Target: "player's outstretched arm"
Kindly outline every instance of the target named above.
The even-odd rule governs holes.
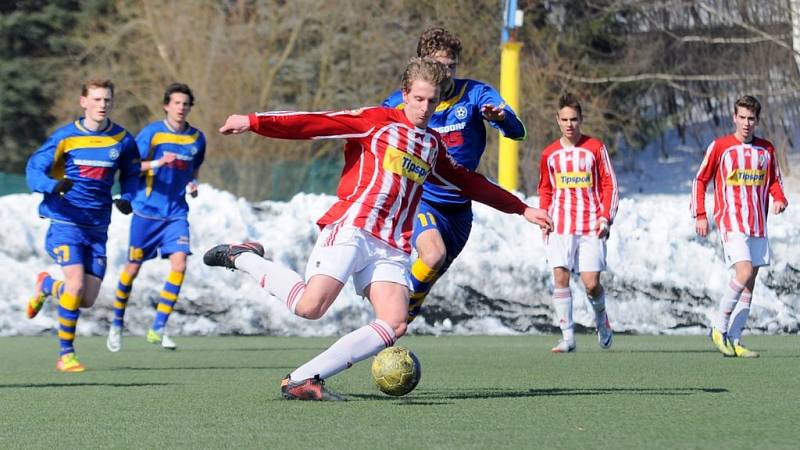
[[[236,134],[240,134],[246,132],[250,130],[250,118],[246,115],[237,115],[235,114],[228,117],[225,123],[219,130],[219,132],[225,135]]]
[[[523,214],[526,219],[530,222],[537,225],[541,228],[543,233],[547,234],[553,230],[553,223],[551,218],[548,214],[546,210],[538,208],[528,207]]]

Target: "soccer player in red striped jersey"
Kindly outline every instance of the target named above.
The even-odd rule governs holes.
[[[580,274],[588,299],[594,310],[599,344],[604,349],[611,347],[613,335],[606,311],[604,290],[600,282],[600,272],[606,269],[606,241],[618,207],[618,192],[616,178],[605,146],[600,140],[581,134],[582,108],[577,98],[570,94],[564,94],[559,101],[559,108],[556,117],[562,136],[546,147],[541,155],[539,184],[540,208],[546,209],[553,219],[554,228],[552,233],[544,233],[548,263],[552,267],[554,280],[553,303],[562,333],[562,339],[550,350],[555,353],[567,353],[576,350],[573,319],[573,301],[569,285],[571,272]]]
[[[760,118],[761,104],[754,96],[745,95],[736,100],[733,118],[735,134],[720,137],[710,144],[693,184],[691,211],[696,220],[696,233],[702,237],[707,236],[709,227],[705,203],[706,186],[713,181],[714,187],[714,220],[719,230],[726,262],[735,271],[719,304],[719,311],[711,329],[711,339],[721,353],[726,356],[758,358],[758,353],[743,346],[740,339],[749,314],[756,277],[760,267],[769,265],[770,259],[766,226],[770,195],[773,199],[773,214],[779,214],[784,211],[788,203],[783,190],[780,170],[772,143],[753,134]]]
[[[345,165],[337,192],[338,200],[318,221],[321,231],[306,267],[305,279],[291,269],[263,258],[264,251],[260,244],[218,245],[204,255],[205,264],[238,269],[250,274],[294,314],[309,319],[319,319],[332,304],[348,279],[352,277],[356,292],[369,299],[377,317],[373,322],[344,336],[322,353],[293,371],[282,382],[281,391],[284,398],[306,400],[338,400],[342,397],[325,390],[322,381],[391,345],[405,333],[409,299],[409,287],[406,273],[411,249],[410,239],[416,212],[426,180],[458,192],[507,213],[521,214],[529,221],[549,230],[551,222],[545,211],[528,207],[516,197],[477,174],[456,163],[449,155],[440,135],[427,125],[440,100],[441,90],[450,83],[449,72],[443,64],[432,59],[414,58],[408,64],[403,75],[402,88],[406,107],[402,110],[378,107],[336,112],[296,113],[278,112],[230,116],[220,131],[226,135],[251,131],[270,137],[288,139],[345,139]]]

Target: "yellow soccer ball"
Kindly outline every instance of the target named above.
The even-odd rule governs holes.
[[[421,367],[419,361],[414,353],[403,347],[389,347],[377,354],[373,360],[371,370],[373,378],[378,388],[383,392],[392,396],[402,396],[409,393],[416,387],[420,380],[421,376]]]

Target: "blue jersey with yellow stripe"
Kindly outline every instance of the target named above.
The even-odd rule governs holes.
[[[116,172],[120,172],[121,197],[132,202],[138,183],[140,168],[140,160],[135,140],[125,129],[109,120],[99,131],[89,131],[80,119],[55,131],[41,147],[29,158],[26,169],[27,183],[32,191],[44,193],[44,198],[39,207],[40,215],[59,222],[69,223],[81,226],[96,227],[108,226],[111,217],[112,189]],[[63,195],[52,192],[58,181],[65,178],[73,181],[73,187]]]
[[[206,143],[204,134],[187,123],[183,131],[172,130],[164,119],[149,124],[143,128],[136,138],[142,161],[158,160],[167,153],[175,154],[175,160],[154,170],[144,171],[133,205],[135,214],[148,218],[174,219],[187,217],[189,208],[185,198],[187,184],[193,180],[195,171],[199,169],[204,159]]]
[[[522,122],[492,86],[470,79],[454,79],[453,94],[440,102],[428,125],[442,135],[448,151],[457,162],[471,170],[476,169],[484,152],[486,143],[486,130],[483,124],[484,118],[481,112],[482,105],[491,104],[496,107],[502,105],[505,111],[504,121],[486,121],[493,127],[501,131],[505,137],[523,141],[526,137],[526,130]],[[459,194],[430,183],[424,183],[423,200],[436,203],[466,203],[468,199]],[[383,102],[383,106],[403,109],[402,91],[396,91]]]

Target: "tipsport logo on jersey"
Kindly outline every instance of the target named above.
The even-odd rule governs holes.
[[[387,146],[383,162],[383,168],[390,172],[407,178],[418,184],[423,184],[430,170],[430,165],[422,159],[391,146]]]
[[[556,185],[558,189],[579,188],[587,188],[593,186],[592,174],[589,172],[565,172],[556,174]]]
[[[764,186],[766,179],[766,171],[757,169],[735,169],[727,176],[727,185],[732,186]]]

